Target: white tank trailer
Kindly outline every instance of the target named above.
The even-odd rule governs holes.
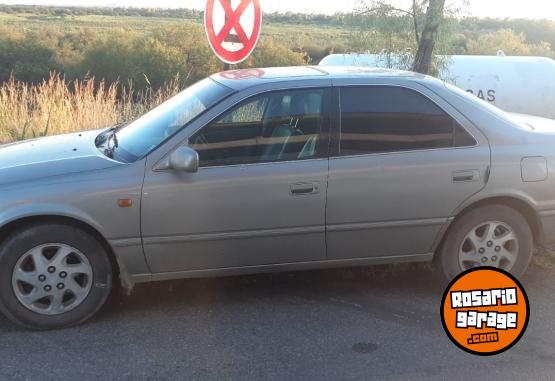
[[[508,112],[533,115],[541,117],[555,119],[555,61],[549,58],[537,57],[520,57],[506,56],[500,51],[497,56],[439,56],[444,68],[439,73],[440,78],[455,85]],[[387,55],[383,54],[333,54],[326,57],[319,64],[323,66],[364,66],[385,68],[390,67],[398,68],[404,66],[403,62],[408,62],[407,57]]]

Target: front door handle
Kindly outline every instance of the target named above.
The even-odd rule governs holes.
[[[314,194],[318,194],[320,191],[320,184],[318,183],[298,183],[296,184],[292,184],[290,188],[291,195],[294,196],[310,195]]]
[[[475,182],[479,180],[480,176],[480,172],[477,170],[465,170],[461,171],[457,171],[453,172],[452,177],[453,182],[456,183],[471,182]]]

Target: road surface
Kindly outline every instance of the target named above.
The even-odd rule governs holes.
[[[54,332],[33,332],[22,330],[0,316],[0,379],[147,380],[172,379],[197,380],[432,380],[555,379],[555,267],[534,265],[523,280],[531,302],[531,318],[527,333],[510,352],[494,357],[478,357],[465,353],[452,344],[443,331],[439,315],[439,305],[445,284],[438,275],[425,266],[390,267],[350,270],[318,271],[205,280],[190,280],[137,286],[131,297],[114,297],[96,318],[80,327]]]

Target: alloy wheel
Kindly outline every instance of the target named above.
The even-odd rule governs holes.
[[[12,282],[12,288],[19,302],[28,309],[42,315],[59,315],[70,311],[76,308],[86,299],[90,292],[93,280],[93,273],[92,268],[86,256],[78,250],[65,244],[46,244],[31,249],[20,258],[13,269]]]
[[[463,240],[459,250],[459,262],[460,266],[463,271],[476,267],[485,266],[500,268],[504,270],[509,271],[513,268],[517,260],[519,249],[519,245],[518,238],[512,228],[505,223],[493,221],[489,221],[481,224],[475,227],[467,234]]]

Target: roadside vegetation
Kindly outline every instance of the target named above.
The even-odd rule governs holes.
[[[548,247],[542,248],[538,248],[536,251],[533,262],[536,265],[545,268],[555,268],[555,245],[551,245]]]
[[[4,143],[49,135],[100,128],[135,119],[181,90],[181,80],[177,77],[156,89],[149,87],[139,90],[128,88],[121,90],[117,82],[108,84],[104,81],[96,81],[92,78],[67,83],[60,75],[53,75],[49,78],[37,84],[31,84],[11,79],[0,86],[0,143]]]
[[[211,52],[204,34],[201,11],[109,8],[80,8],[0,5],[0,143],[32,137],[100,127],[134,118],[191,83],[222,69],[222,65]],[[314,64],[330,53],[360,52],[381,53],[416,52],[412,17],[400,14],[357,13],[330,16],[291,14],[266,14],[263,35],[253,55],[238,67],[280,66]],[[501,49],[508,55],[534,55],[555,57],[555,22],[543,21],[456,18],[448,16],[441,25],[435,52],[439,54],[495,54]]]

